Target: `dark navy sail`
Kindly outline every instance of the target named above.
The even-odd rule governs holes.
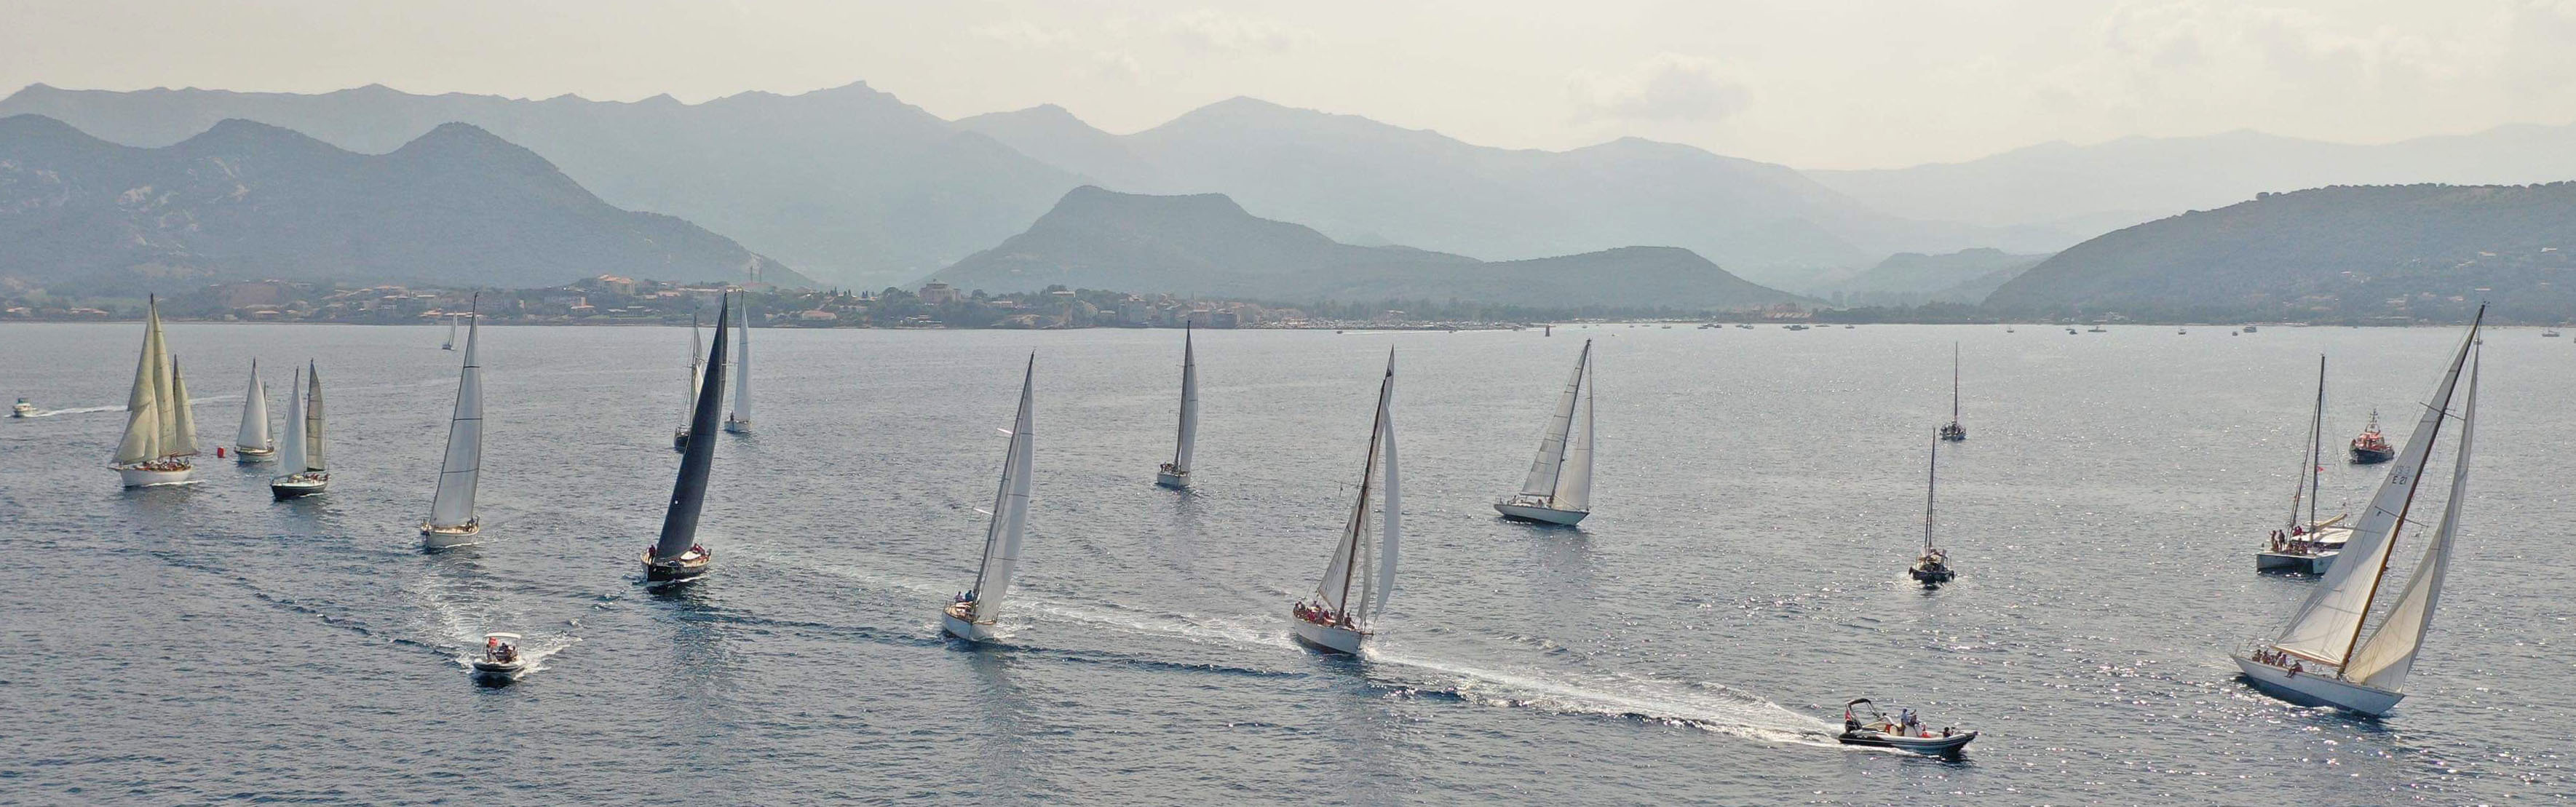
[[[711,469],[713,452],[718,441],[711,439],[693,439],[688,441],[659,539],[652,554],[656,558],[676,558],[689,550],[693,543]],[[725,381],[727,328],[730,299],[728,294],[720,308],[718,332],[714,338],[691,420],[690,435],[716,435],[721,420],[722,392]]]

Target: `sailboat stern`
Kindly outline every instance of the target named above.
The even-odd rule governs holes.
[[[1157,471],[1156,484],[1161,487],[1178,490],[1190,488],[1191,484],[1187,471],[1175,471],[1173,466],[1169,463],[1165,463]]]
[[[752,422],[746,419],[736,419],[728,418],[723,425],[723,430],[728,433],[737,434],[747,434],[751,433]]]
[[[691,433],[686,429],[675,429],[672,436],[672,447],[675,452],[686,452]]]
[[[444,526],[424,522],[420,529],[425,547],[430,548],[446,548],[474,542],[479,536],[480,525],[479,518],[468,520],[465,524]]]
[[[2377,717],[2390,711],[2405,697],[2404,693],[2376,688],[2335,677],[2331,666],[2293,671],[2283,667],[2255,661],[2250,655],[2233,656],[2242,673],[2242,677],[2259,691],[2281,700],[2303,706],[2328,706],[2366,716]]]
[[[1301,642],[1322,651],[1356,655],[1368,633],[1357,628],[1319,623],[1292,614],[1291,621],[1295,637]]]
[[[712,552],[701,547],[694,546],[676,557],[658,559],[653,553],[653,547],[648,546],[641,557],[647,580],[655,582],[691,579],[702,575],[708,571],[712,562]]]
[[[188,484],[192,483],[193,467],[185,462],[164,461],[144,464],[112,466],[120,475],[125,488],[138,488]]]
[[[975,603],[969,601],[961,601],[950,604],[942,611],[942,629],[946,635],[971,642],[991,642],[997,635],[997,624],[992,621],[975,622],[972,612]]]
[[[235,446],[234,453],[237,464],[258,464],[276,461],[276,452],[274,448],[260,448],[241,446]]]

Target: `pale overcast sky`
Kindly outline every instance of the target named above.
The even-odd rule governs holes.
[[[2564,124],[2576,119],[2576,0],[2147,0],[1920,0],[1729,2],[1303,0],[1299,2],[829,2],[825,0],[420,0],[0,0],[0,93],[36,81],[66,88],[132,89],[161,86],[313,92],[377,82],[409,91],[629,100],[667,93],[691,102],[752,89],[791,93],[863,80],[946,118],[1053,102],[1114,133],[1148,128],[1194,107],[1236,95],[1372,118],[1489,145],[1563,149],[1630,134],[1803,167],[1878,167],[1966,159],[2038,142],[2252,130],[2349,142],[2378,142],[2521,122]]]

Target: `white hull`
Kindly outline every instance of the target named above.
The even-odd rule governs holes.
[[[276,453],[274,449],[257,449],[236,446],[234,452],[237,463],[242,464],[258,464],[276,461]]]
[[[993,640],[996,634],[996,625],[988,622],[982,623],[974,622],[943,610],[941,619],[943,630],[947,635],[973,642],[985,642]]]
[[[736,434],[748,434],[751,430],[751,422],[746,420],[732,420],[728,419],[723,425],[724,432]]]
[[[1322,625],[1292,616],[1291,623],[1297,638],[1301,641],[1323,650],[1356,655],[1367,633],[1354,629]]]
[[[470,663],[476,677],[514,679],[529,668],[526,661],[505,662],[497,662],[477,660]]]
[[[439,527],[425,523],[420,527],[424,545],[429,548],[445,548],[479,542],[479,519],[457,527]]]
[[[2245,678],[2259,690],[2286,701],[2305,706],[2330,706],[2373,717],[2385,714],[2405,697],[2404,693],[2378,689],[2331,677],[2331,667],[2293,674],[2286,669],[2256,662],[2244,656],[2233,657]]]
[[[131,488],[187,484],[192,482],[193,467],[183,467],[173,470],[151,470],[139,467],[117,467],[124,487]]]
[[[1186,489],[1190,487],[1189,479],[1186,473],[1177,474],[1167,471],[1158,471],[1156,482],[1158,486],[1174,489]]]
[[[1518,520],[1566,526],[1573,526],[1588,516],[1588,511],[1561,510],[1541,507],[1503,503],[1497,503],[1493,507],[1505,517]]]
[[[2331,551],[2316,555],[2307,555],[2266,551],[2257,553],[2257,571],[2273,571],[2321,575],[2330,569],[2340,551]]]

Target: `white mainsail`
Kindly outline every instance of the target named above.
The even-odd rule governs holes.
[[[1314,594],[1314,603],[1360,627],[1384,604],[1391,589],[1397,556],[1397,543],[1400,533],[1400,487],[1396,481],[1390,412],[1394,378],[1393,351],[1383,380],[1359,492],[1328,566]],[[1382,463],[1387,470],[1384,505],[1378,508],[1383,519],[1377,552],[1371,552],[1368,530],[1373,500],[1372,492]]]
[[[983,556],[974,589],[973,622],[991,622],[997,618],[1018,564],[1031,488],[1033,436],[1033,380],[1034,358],[1032,354],[1027,367],[1001,479],[994,503]]]
[[[2478,370],[2473,359],[2465,402],[2460,413],[2459,442],[2449,496],[2437,527],[2396,606],[2369,638],[2358,647],[2341,671],[2344,678],[2382,689],[2397,690],[2408,675],[2436,610],[2467,489],[2476,409]]]
[[[1186,477],[1191,468],[1194,439],[1198,418],[1198,390],[1191,331],[1185,329],[1185,348],[1181,387],[1181,400],[1176,448],[1171,473]]]
[[[459,385],[451,419],[451,428],[428,522],[430,527],[457,528],[473,522],[483,435],[482,372],[478,362],[479,316],[468,325]]]
[[[2464,365],[2478,336],[2482,308],[2425,407],[2422,417],[2350,535],[2344,550],[2275,641],[2275,648],[2317,662],[2340,665],[2348,658],[2373,600],[2399,528],[2410,507],[2428,456],[2444,420]]]
[[[304,421],[305,461],[303,471],[327,471],[324,458],[323,413],[324,409],[322,388],[318,378],[318,369],[310,360],[305,375],[308,398],[303,414]]]
[[[735,385],[733,406],[728,422],[735,424],[748,424],[752,422],[752,410],[750,404],[750,381],[749,318],[749,300],[746,292],[744,309],[739,315]]]
[[[254,359],[245,396],[242,418],[236,438],[236,446],[247,449],[273,449],[266,410],[265,389],[258,375],[256,359]]]
[[[1595,373],[1589,361],[1591,349],[1588,341],[1578,363],[1578,384],[1581,394],[1581,407],[1571,413],[1564,457],[1559,466],[1559,473],[1551,502],[1554,509],[1579,511],[1588,510],[1593,476],[1593,448]]]
[[[168,410],[173,414],[167,421],[170,431],[164,436],[163,457],[193,456],[199,453],[192,413],[178,359],[174,355],[169,361]]]
[[[298,368],[291,378],[283,438],[279,445],[280,475],[291,475],[304,472],[307,468],[307,442],[302,390],[303,386],[302,370]]]
[[[1583,383],[1592,343],[1588,339],[1573,373],[1552,411],[1532,466],[1526,477],[1521,493],[1525,496],[1548,498],[1552,501],[1560,489],[1570,452],[1570,436],[1583,389]],[[1588,488],[1588,474],[1587,468],[1583,475]]]
[[[162,392],[165,376],[166,357],[164,353],[156,301],[148,303],[146,331],[129,395],[128,409],[129,420],[112,461],[118,465],[132,465],[154,461],[162,457],[166,395]]]

